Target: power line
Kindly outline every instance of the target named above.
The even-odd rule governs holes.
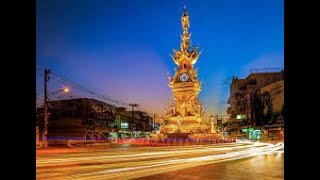
[[[51,72],[50,77],[50,83],[58,83],[65,84],[69,86],[73,89],[78,90],[82,92],[90,94],[101,99],[105,100],[109,102],[115,103],[119,105],[130,106],[130,104],[125,102],[120,101],[105,97],[104,95],[93,91],[88,88],[73,81],[66,77],[56,73]],[[36,70],[40,72],[40,74],[43,74],[43,68],[37,68]],[[150,113],[149,111],[145,111],[142,107],[142,111],[143,111],[149,114],[157,114],[155,113]],[[139,109],[140,111],[140,108],[141,107],[137,106]],[[74,94],[72,97],[75,98]]]
[[[90,90],[86,87],[84,87],[84,86],[77,83],[61,75],[57,75],[58,74],[54,73],[55,75],[52,75],[56,77],[58,81],[63,82],[61,83],[65,82],[71,85],[72,87],[77,88],[77,89],[92,95],[94,95],[98,97],[107,101],[128,106],[128,103],[123,102],[109,98],[108,98],[103,95],[99,93],[93,92],[95,91]]]
[[[128,105],[128,103],[126,103],[116,100],[109,98],[107,98],[103,95],[92,91],[82,85],[79,84],[74,82],[67,78],[61,75],[59,75],[56,73],[52,73],[51,76],[51,80],[54,80],[48,82],[54,82],[52,81],[58,82],[63,84],[67,84],[72,86],[72,87],[81,91],[95,96],[108,101],[111,102],[124,105]],[[41,68],[39,68],[36,70],[40,72],[40,74],[43,74],[43,71],[42,73]]]

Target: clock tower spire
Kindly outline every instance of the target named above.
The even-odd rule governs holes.
[[[175,69],[175,73],[173,77],[169,77],[169,86],[172,90],[172,93],[174,102],[172,106],[170,111],[168,111],[164,118],[164,124],[161,126],[163,131],[167,133],[175,133],[180,132],[189,133],[194,132],[194,133],[203,131],[203,116],[202,105],[198,98],[198,95],[201,90],[201,82],[198,81],[197,76],[197,70],[194,69],[194,66],[198,59],[201,53],[198,51],[198,47],[191,48],[191,39],[190,41],[191,34],[189,33],[190,23],[189,16],[185,5],[182,14],[181,19],[182,35],[180,35],[181,39],[180,46],[180,50],[173,49],[174,53],[171,57],[176,65],[179,66]]]
[[[185,6],[183,10],[182,16],[181,19],[182,35],[180,35],[181,40],[180,45],[180,50],[173,49],[174,53],[171,57],[177,66],[184,68],[191,68],[197,61],[201,53],[202,52],[198,52],[198,46],[194,47],[191,51],[191,33],[189,33],[190,21],[186,6]]]

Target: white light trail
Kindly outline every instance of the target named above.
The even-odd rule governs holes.
[[[69,157],[60,158],[50,157],[37,160],[37,177],[45,179],[89,179],[101,179],[134,178],[177,170],[187,168],[208,164],[226,161],[273,153],[283,153],[284,145],[283,143],[274,144],[256,142],[258,143],[247,143],[243,144],[239,143],[235,146],[228,147],[223,145],[219,146],[196,146],[181,147],[173,150],[164,148],[154,148],[155,152],[144,152],[142,148],[137,151],[133,150],[132,152],[126,152],[130,154],[116,154],[112,155],[110,151],[108,156],[101,152],[97,153],[97,156],[93,157],[92,158],[90,153],[80,153],[83,155],[88,155],[88,157],[84,157],[68,158]],[[90,163],[90,165],[85,165],[86,163]]]

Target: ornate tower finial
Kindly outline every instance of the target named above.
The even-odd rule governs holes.
[[[181,23],[183,31],[183,34],[181,36],[181,51],[185,52],[189,50],[191,45],[190,40],[190,35],[188,31],[189,26],[190,28],[190,23],[189,16],[188,16],[186,7],[185,5],[181,19]]]
[[[185,31],[187,32],[190,25],[189,17],[187,11],[187,10],[185,5],[181,19],[181,23],[184,33]]]
[[[189,68],[194,65],[197,61],[198,57],[200,56],[200,52],[198,52],[198,46],[197,46],[192,49],[191,48],[191,33],[188,32],[189,26],[190,28],[190,23],[189,16],[187,12],[186,5],[184,5],[184,7],[181,19],[181,24],[183,32],[180,36],[181,40],[180,45],[180,50],[177,50],[173,49],[174,53],[171,57],[177,66],[184,68]]]

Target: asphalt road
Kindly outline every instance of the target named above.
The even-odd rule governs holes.
[[[176,171],[158,174],[150,176],[134,179],[137,180],[179,180],[183,179],[204,180],[252,180],[250,179],[259,180],[284,180],[284,154],[280,152],[279,153],[269,154],[240,159],[205,165],[203,166],[194,167]]]
[[[242,163],[247,164],[248,168],[257,166],[245,162],[253,158],[265,157],[270,155],[275,156],[283,152],[283,143],[274,144],[264,143],[238,142],[236,143],[186,146],[154,147],[132,147],[110,148],[101,149],[76,152],[77,151],[62,153],[46,153],[37,155],[36,166],[36,175],[37,179],[93,179],[97,180],[102,179],[133,179],[137,178],[144,179],[189,179],[212,179],[211,177],[218,177],[217,172],[213,170],[218,167],[225,169],[222,174],[230,174],[230,176],[224,176],[219,175],[220,179],[230,179],[230,177],[243,177],[243,175],[231,174],[232,168],[228,168],[227,164],[236,167],[233,163]],[[196,169],[199,173],[208,172],[216,172],[214,173],[208,173],[204,176],[194,176]],[[275,167],[269,166],[263,166],[268,163],[262,163],[260,169],[267,168],[272,169]],[[276,178],[282,178],[281,173],[275,177]],[[258,169],[251,168],[251,171],[260,171]],[[187,176],[178,178],[178,174]],[[243,178],[247,180],[252,178]],[[283,172],[280,167],[280,172]]]

